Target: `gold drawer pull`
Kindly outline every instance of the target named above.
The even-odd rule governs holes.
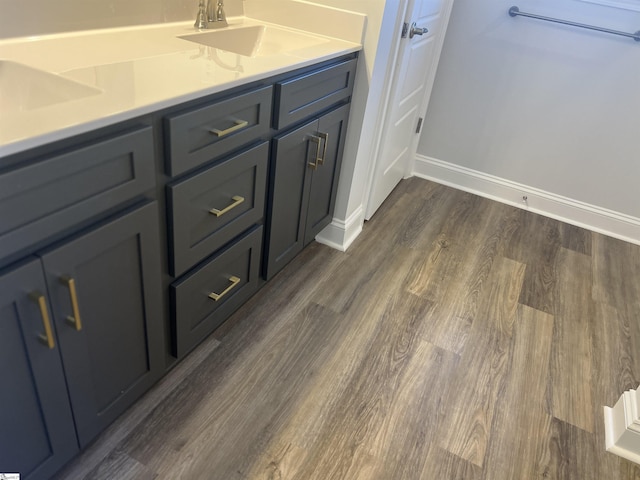
[[[229,128],[224,130],[214,129],[208,130],[219,137],[223,137],[229,134],[242,129],[248,126],[250,122],[243,120],[234,120],[235,125]]]
[[[51,324],[45,297],[38,290],[29,294],[29,298],[33,301],[38,304],[40,311],[45,331],[44,336],[43,334],[39,335],[40,340],[44,343],[51,349],[55,348],[55,344]]]
[[[329,137],[328,133],[318,133],[319,137],[320,137],[324,140],[324,144],[322,154],[320,158],[318,160],[318,165],[323,165],[326,159],[327,149],[328,145]]]
[[[222,210],[219,210],[214,208],[208,211],[211,212],[209,213],[216,215],[214,216],[219,217],[228,212],[239,205],[245,201],[245,198],[237,195],[232,197],[233,202]]]
[[[79,309],[77,297],[77,293],[75,285],[75,280],[68,276],[63,276],[60,278],[60,282],[67,286],[69,289],[70,296],[73,314],[66,317],[66,321],[78,331],[82,330],[82,324]]]
[[[315,170],[321,164],[322,160],[320,156],[321,144],[321,138],[317,136],[311,134],[309,140],[316,144],[316,149],[315,158],[313,162],[308,162],[308,166],[312,169]]]
[[[235,276],[230,276],[229,280],[231,283],[224,291],[218,294],[213,292],[207,296],[215,301],[221,300],[220,299],[222,298],[240,283],[241,279]]]

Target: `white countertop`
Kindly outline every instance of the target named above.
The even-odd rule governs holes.
[[[269,52],[255,56],[245,56],[201,45],[177,37],[196,32],[191,21],[169,24],[101,30],[5,40],[0,42],[0,59],[13,61],[70,79],[99,89],[95,94],[78,99],[22,109],[0,110],[0,158],[21,151],[125,120],[210,94],[360,50],[361,44],[308,32],[297,32],[314,37],[308,46],[298,43],[276,53]],[[229,30],[254,25],[270,27],[287,28],[244,17],[229,18]]]

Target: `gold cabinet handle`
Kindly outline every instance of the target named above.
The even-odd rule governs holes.
[[[210,210],[209,211],[209,212],[217,217],[219,217],[228,212],[239,205],[245,201],[245,198],[237,195],[232,197],[233,202],[222,210],[219,210],[214,208]]]
[[[308,162],[308,165],[311,169],[316,170],[322,160],[320,156],[321,144],[321,138],[317,136],[311,134],[309,140],[316,144],[316,149],[315,158],[313,162]]]
[[[327,148],[328,146],[329,137],[328,133],[318,133],[318,136],[324,140],[323,151],[322,149],[322,154],[318,160],[318,165],[323,165],[326,159]]]
[[[40,291],[36,291],[29,294],[29,298],[33,301],[38,304],[40,311],[45,331],[45,334],[40,334],[39,337],[41,341],[51,349],[55,348],[55,344],[51,324],[51,323],[44,295]]]
[[[82,324],[79,309],[77,297],[77,293],[74,279],[68,276],[63,276],[60,278],[60,282],[67,286],[69,290],[73,314],[66,317],[66,321],[71,325],[78,331],[82,330]]]
[[[230,284],[225,290],[218,294],[218,293],[213,292],[208,295],[208,297],[216,301],[220,300],[222,298],[227,294],[235,287],[240,283],[241,279],[235,276],[232,276],[229,278]]]
[[[250,122],[243,120],[234,120],[234,126],[228,128],[224,130],[214,129],[210,129],[209,131],[214,134],[218,137],[223,137],[234,132],[242,129],[248,126]]]

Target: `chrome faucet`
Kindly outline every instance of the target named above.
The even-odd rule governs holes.
[[[204,0],[199,0],[199,4],[197,16],[194,25],[195,29],[208,29],[208,21],[207,14],[204,2]]]
[[[223,0],[217,0],[217,5],[216,3],[215,10],[213,4],[215,0],[208,0],[207,11],[209,26],[209,28],[219,28],[228,26],[226,19],[226,15],[224,11],[224,7]]]
[[[199,0],[199,6],[196,20],[194,27],[198,29],[203,29],[222,28],[228,26],[226,19],[226,15],[224,11],[224,7],[223,0],[208,0],[207,3],[206,10],[204,4],[204,0]]]

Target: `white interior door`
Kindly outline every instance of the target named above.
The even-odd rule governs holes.
[[[370,189],[365,218],[370,218],[403,177],[410,174],[412,161],[415,155],[419,134],[417,130],[419,117],[424,114],[432,87],[452,0],[409,0],[406,17],[400,20],[409,24],[409,31],[406,37],[401,39],[395,64],[395,71],[391,86],[392,90],[380,134],[380,142]],[[410,35],[413,23],[417,29],[427,28],[427,33]]]

